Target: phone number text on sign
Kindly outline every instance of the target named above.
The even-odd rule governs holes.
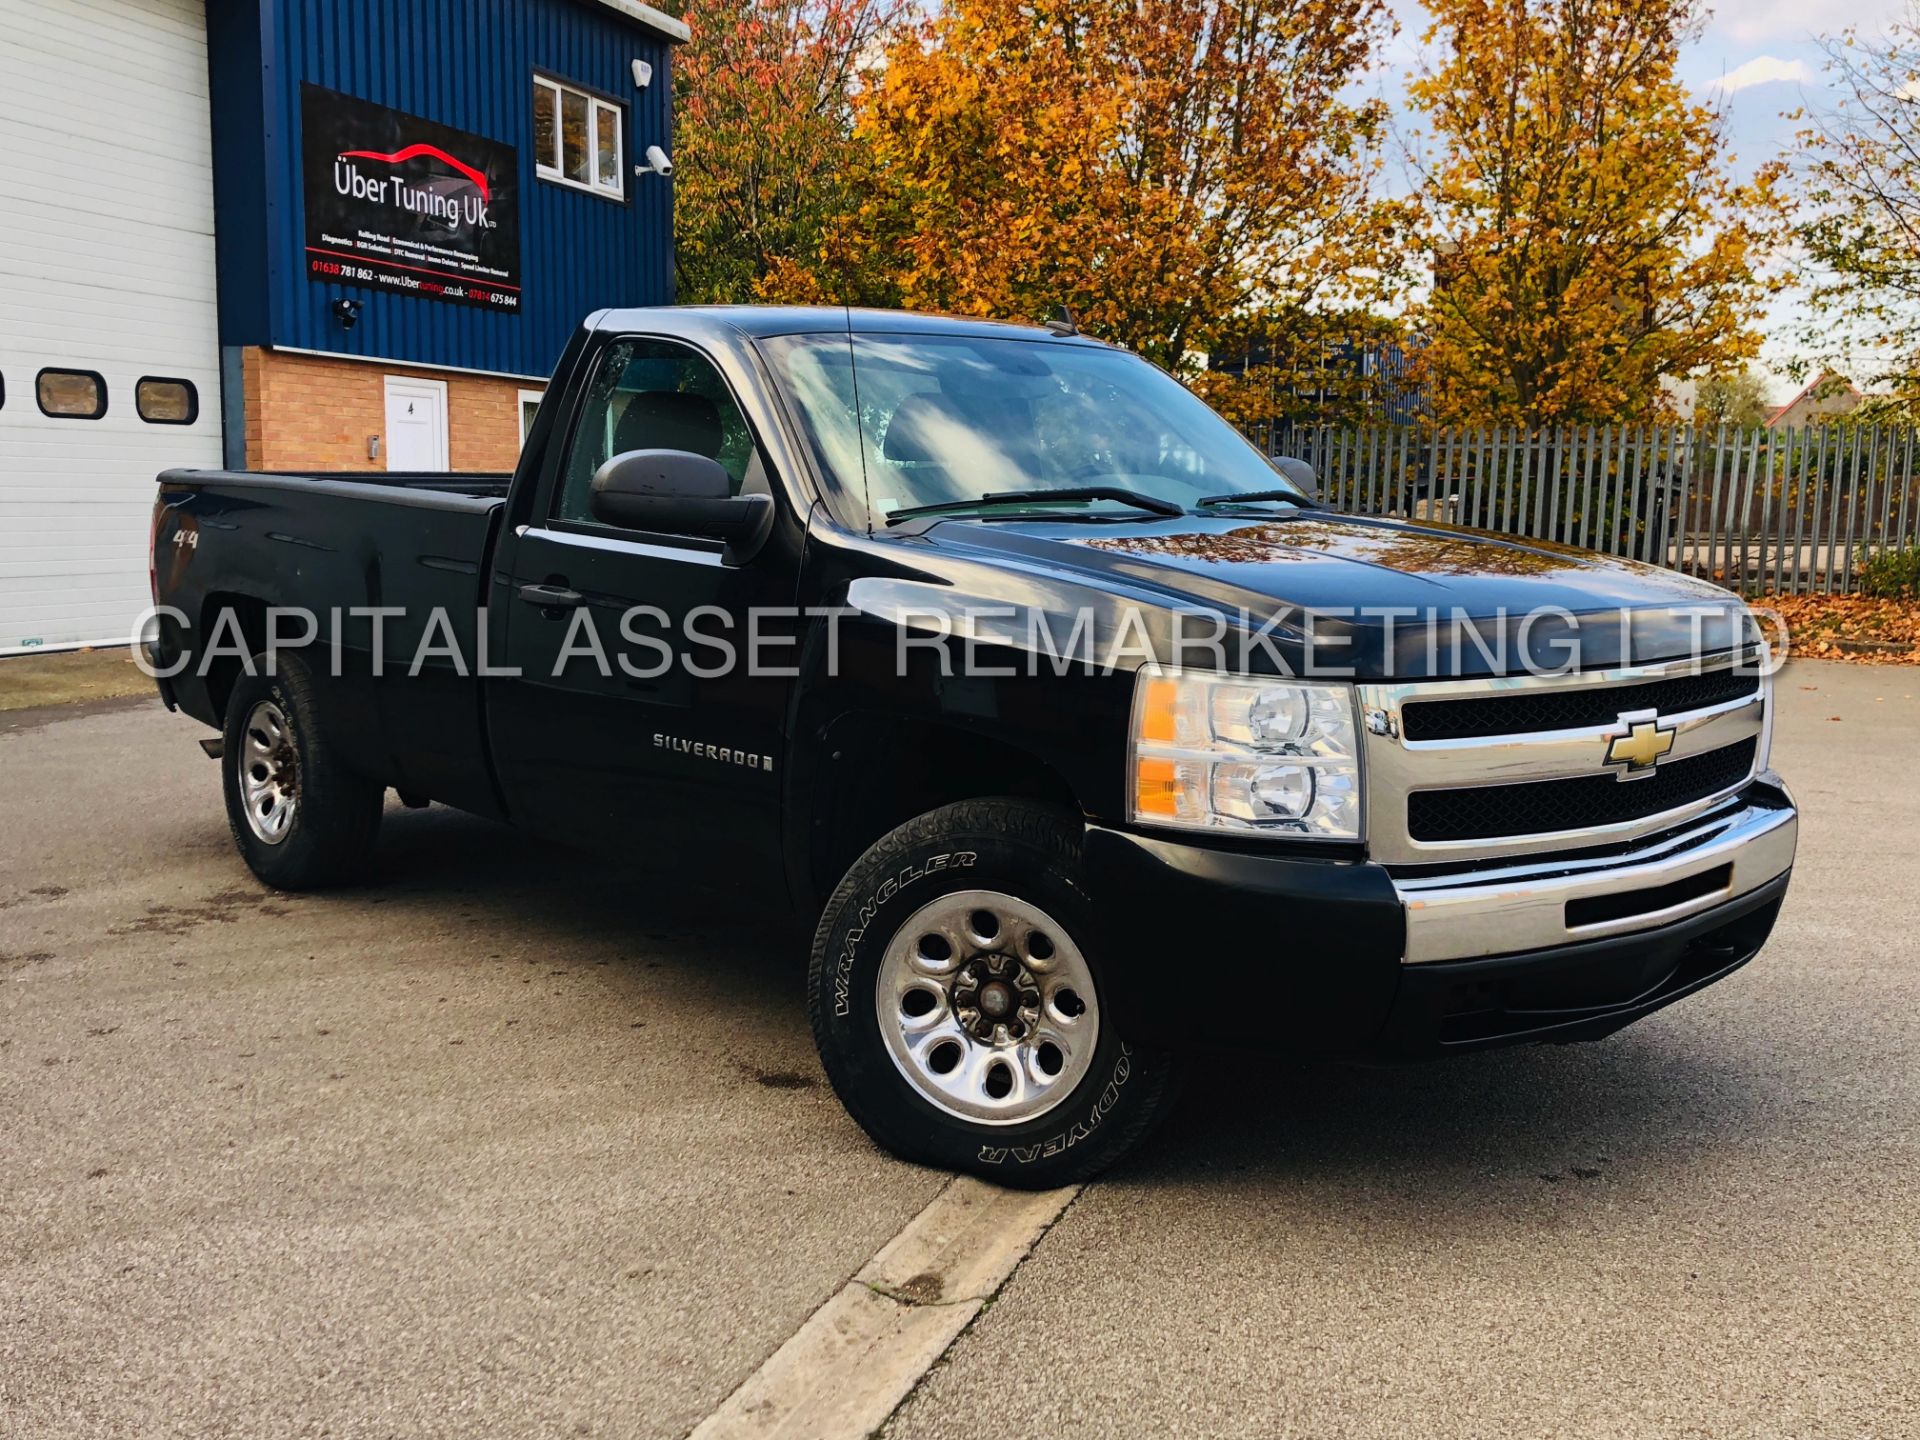
[[[388,270],[375,266],[309,257],[309,274],[316,278],[351,284],[376,285],[428,297],[486,306],[502,310],[517,311],[521,302],[518,292]]]

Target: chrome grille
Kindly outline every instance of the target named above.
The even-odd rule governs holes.
[[[1660,814],[1719,793],[1745,779],[1752,769],[1758,742],[1751,739],[1662,766],[1643,779],[1623,783],[1609,773],[1564,780],[1412,792],[1408,798],[1409,833],[1415,841],[1458,841],[1581,830],[1594,826],[1611,826]]]
[[[1549,853],[1636,839],[1695,816],[1746,785],[1758,763],[1770,690],[1751,667],[1723,657],[1702,666],[1689,661],[1566,675],[1360,686],[1358,695],[1366,730],[1368,845],[1373,858],[1388,863],[1426,863]],[[1625,767],[1608,761],[1612,741],[1652,719],[1673,741],[1652,772],[1623,777]]]
[[[1725,668],[1718,671],[1618,686],[1532,692],[1406,704],[1403,716],[1404,737],[1413,741],[1452,739],[1607,725],[1624,711],[1651,709],[1666,714],[1678,714],[1751,696],[1759,689],[1758,673]]]

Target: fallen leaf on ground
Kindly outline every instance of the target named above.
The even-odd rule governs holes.
[[[1777,613],[1788,632],[1789,655],[1867,664],[1920,664],[1920,601],[1879,599],[1855,595],[1774,595],[1755,600],[1755,609]]]

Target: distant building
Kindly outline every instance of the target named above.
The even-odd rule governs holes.
[[[1847,378],[1831,371],[1823,371],[1769,417],[1766,423],[1768,429],[1817,423],[1849,413],[1861,403],[1863,395]]]
[[[1399,343],[1383,339],[1323,343],[1304,355],[1296,350],[1277,348],[1274,342],[1257,336],[1206,357],[1207,370],[1242,377],[1265,375],[1272,390],[1271,411],[1257,423],[1285,428],[1298,424],[1351,423],[1362,417],[1394,424],[1412,424],[1424,418],[1428,410],[1427,390],[1413,380],[1410,352]]]

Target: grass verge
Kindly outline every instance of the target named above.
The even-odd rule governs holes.
[[[127,647],[0,657],[0,712],[156,693],[154,682],[137,667]]]

